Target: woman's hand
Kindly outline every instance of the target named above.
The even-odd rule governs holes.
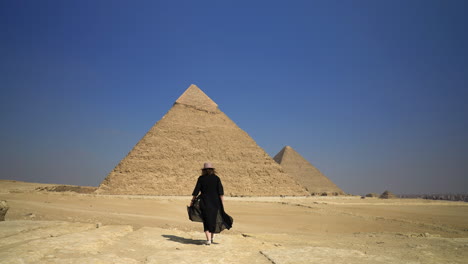
[[[193,204],[196,198],[196,196],[193,196],[190,203],[190,206],[193,206]]]

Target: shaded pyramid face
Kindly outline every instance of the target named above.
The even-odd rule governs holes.
[[[324,193],[331,194],[345,194],[342,190],[310,163],[306,160],[290,146],[285,146],[273,159],[284,168],[285,172],[295,178],[301,185],[305,187],[310,194],[320,194]]]
[[[226,195],[237,196],[243,195],[250,196],[308,195],[305,189],[291,177],[262,149],[255,142],[247,133],[242,130],[222,112],[214,102],[195,85],[191,85],[177,100],[173,106],[161,120],[156,123],[128,154],[109,174],[96,191],[103,194],[181,195],[191,195],[202,166],[204,162],[211,162],[222,180]]]

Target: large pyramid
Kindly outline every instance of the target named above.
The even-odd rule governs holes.
[[[310,163],[306,160],[298,153],[294,149],[289,146],[285,146],[273,159],[282,166],[286,172],[297,180],[301,184],[306,188],[309,193],[315,195],[324,193],[337,195],[338,194],[345,194],[342,190]]]
[[[307,191],[283,170],[264,150],[260,148],[252,138],[225,115],[211,99],[195,85],[191,85],[176,101],[172,107],[162,119],[155,124],[118,165],[114,168],[100,185],[96,193],[105,194],[173,195],[190,195],[193,189],[202,166],[204,162],[211,162],[216,167],[217,173],[222,179],[226,195],[237,196],[268,196],[291,195],[308,195]]]

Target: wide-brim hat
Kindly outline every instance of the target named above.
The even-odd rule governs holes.
[[[207,169],[214,169],[213,165],[210,163],[204,163],[204,165],[202,169],[202,170]]]

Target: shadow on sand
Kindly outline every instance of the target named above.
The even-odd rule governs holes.
[[[172,241],[184,244],[202,245],[204,245],[203,244],[205,240],[197,240],[185,238],[177,236],[171,235],[161,235],[165,238],[171,241]]]

